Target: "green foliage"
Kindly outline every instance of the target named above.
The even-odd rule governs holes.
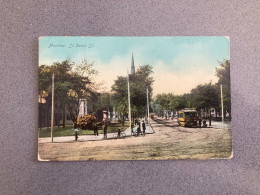
[[[169,94],[162,93],[164,94],[158,94],[155,98],[155,102],[158,106],[159,107],[155,107],[155,112],[160,113],[164,112],[162,111],[165,110],[170,110],[174,111],[185,108],[187,104],[187,99],[186,101],[185,95],[174,95],[171,93],[167,93]]]
[[[223,62],[219,62],[219,67],[216,68],[216,76],[219,78],[218,83],[218,84],[222,84],[230,88],[230,60],[223,60]]]
[[[216,75],[219,79],[217,84],[219,87],[221,83],[223,87],[223,97],[224,107],[224,111],[231,113],[231,100],[230,83],[230,61],[228,60],[224,60],[221,62],[219,62],[219,67],[216,68]]]
[[[189,94],[177,95],[173,95],[172,93],[164,94],[158,94],[155,99],[155,103],[159,105],[160,109],[157,111],[161,112],[165,109],[174,111],[186,108],[194,108],[198,110],[201,109],[219,108],[220,101],[218,89],[216,85],[212,85],[211,83],[208,84],[200,85],[193,89],[191,91]]]
[[[219,67],[216,68],[216,75],[219,79],[218,82],[214,86],[211,82],[202,85],[198,85],[196,88],[192,89],[189,93],[181,95],[173,95],[172,93],[164,94],[158,94],[155,98],[155,103],[154,107],[157,113],[161,113],[165,109],[169,110],[169,109],[174,111],[185,108],[194,108],[198,110],[203,109],[209,110],[210,108],[214,108],[218,110],[220,109],[220,89],[219,87],[221,83],[223,85],[223,89],[224,103],[225,111],[231,113],[230,85],[230,60],[224,60],[223,62],[219,62]]]
[[[154,81],[151,75],[153,73],[152,68],[150,65],[145,65],[143,66],[139,66],[141,67],[137,70],[135,75],[130,75],[130,84],[131,104],[132,112],[136,114],[135,115],[139,116],[143,116],[145,114],[147,101],[147,89],[148,87],[149,95],[149,99],[151,98],[152,94],[152,85]],[[112,87],[112,103],[118,111],[122,113],[122,115],[126,114],[128,109],[128,88],[127,79],[129,78],[125,77],[119,76]]]
[[[94,100],[90,102],[89,102],[88,106],[90,111],[93,115],[96,115],[99,110],[103,110],[106,104],[108,111],[112,112],[113,108],[111,101],[111,94],[107,92],[102,92],[104,93],[99,93],[95,99],[96,100]]]
[[[150,101],[153,92],[152,85],[154,81],[152,76],[150,75],[153,73],[152,68],[150,65],[143,65],[145,66],[140,66],[140,67],[136,72],[136,74],[132,76],[130,83],[131,97],[131,102],[133,113],[138,116],[144,116],[146,112],[147,106],[147,87],[148,89],[148,96]]]
[[[46,98],[46,107],[48,108],[51,104],[52,75],[54,74],[54,81],[55,85],[54,89],[55,93],[55,108],[56,112],[60,113],[65,111],[65,107],[69,112],[71,118],[75,120],[77,115],[79,111],[79,99],[94,99],[97,95],[95,87],[92,81],[92,76],[96,73],[93,69],[93,64],[90,64],[85,60],[78,64],[73,63],[69,60],[64,60],[66,61],[52,63],[54,64],[50,66],[44,65],[39,66],[39,96]]]
[[[190,94],[194,101],[194,107],[197,109],[206,109],[215,108],[219,108],[220,102],[220,98],[218,89],[216,85],[212,85],[211,83],[207,83],[209,84],[199,85],[196,88],[192,89]]]
[[[128,93],[127,82],[127,78],[125,77],[119,76],[112,87],[112,104],[115,106],[116,110],[122,113],[125,113],[128,107]]]
[[[173,110],[178,110],[182,109],[186,107],[190,107],[190,105],[188,105],[187,100],[185,97],[185,95],[181,96],[182,95],[178,95],[174,96],[173,100],[172,98],[170,103],[171,107],[169,107]]]

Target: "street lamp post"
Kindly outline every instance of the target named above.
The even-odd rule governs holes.
[[[149,125],[149,114],[150,116],[149,111],[149,98],[148,91],[149,93],[148,88],[147,86],[147,115],[148,119],[147,117],[148,123]]]
[[[52,103],[51,118],[51,140],[53,143],[53,132],[54,118],[54,74],[53,72],[52,79]]]
[[[221,96],[221,105],[222,119],[222,123],[224,123],[224,114],[223,101],[223,95],[222,88],[222,84],[220,84]]]

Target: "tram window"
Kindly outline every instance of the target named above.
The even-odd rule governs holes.
[[[190,113],[185,113],[185,117],[188,118],[190,117]]]
[[[178,117],[180,118],[183,118],[183,113],[178,113]]]
[[[195,117],[196,116],[196,112],[186,112],[185,115],[186,119],[187,118]]]
[[[196,115],[196,113],[194,112],[192,113],[190,113],[191,118],[192,117],[195,117]]]

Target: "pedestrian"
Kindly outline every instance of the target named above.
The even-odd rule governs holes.
[[[133,127],[134,129],[134,123],[132,121],[131,126],[131,132],[133,135],[134,131],[133,133],[134,130]]]
[[[99,135],[98,131],[98,127],[96,123],[94,126],[95,135],[98,136]]]
[[[93,127],[94,133],[95,137],[96,135],[96,125],[95,123]]]
[[[207,127],[207,125],[206,120],[203,120],[203,127]]]
[[[201,123],[202,119],[200,117],[199,119],[199,128],[201,128]]]
[[[78,132],[76,130],[74,136],[75,134],[75,141],[77,141],[78,137]]]
[[[137,128],[137,136],[139,136],[140,132],[140,128],[138,126]]]
[[[120,138],[121,130],[119,127],[118,132],[118,138]]]
[[[138,137],[141,132],[141,123],[142,122],[138,121],[138,125],[137,132],[138,130],[137,134],[138,132]]]
[[[107,124],[105,124],[103,125],[104,139],[108,138],[107,137]]]
[[[145,136],[145,132],[146,128],[144,120],[142,123],[143,133],[144,137]]]

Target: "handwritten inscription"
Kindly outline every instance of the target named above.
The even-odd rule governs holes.
[[[92,48],[95,46],[91,43],[86,44],[84,43],[77,43],[61,44],[56,44],[50,43],[48,47],[49,48],[67,48],[65,47],[70,48]]]
[[[64,44],[52,44],[52,43],[47,47],[50,48],[60,48],[58,47],[63,48],[67,46]]]

